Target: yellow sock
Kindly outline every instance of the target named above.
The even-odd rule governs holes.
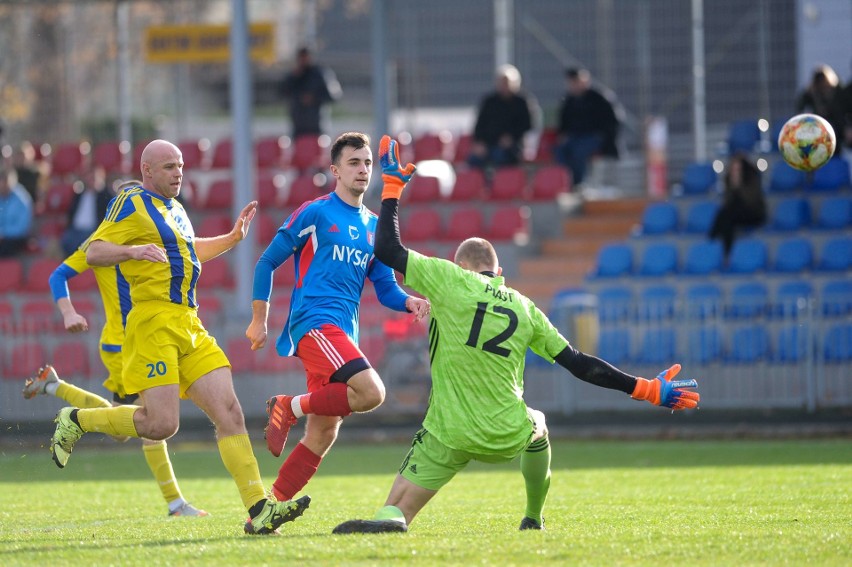
[[[111,407],[110,402],[98,395],[68,383],[64,381],[60,381],[57,386],[55,396],[67,402],[74,407],[83,408],[88,408]]]
[[[165,441],[161,441],[153,444],[143,444],[142,448],[147,463],[151,471],[159,486],[161,492],[167,503],[171,502],[182,497],[169,457],[167,449],[167,445]]]
[[[142,406],[128,405],[115,406],[117,407],[84,409],[78,409],[77,416],[80,426],[85,432],[98,432],[116,436],[126,436],[139,437],[133,421],[133,415]]]
[[[252,449],[248,434],[239,434],[222,438],[218,440],[219,451],[224,465],[233,478],[237,486],[244,505],[247,510],[259,501],[266,498],[257,462]]]

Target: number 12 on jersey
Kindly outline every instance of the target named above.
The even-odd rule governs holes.
[[[499,314],[508,316],[508,324],[506,328],[493,337],[484,341],[481,347],[483,351],[491,353],[500,356],[507,357],[511,354],[510,350],[500,345],[512,336],[518,327],[518,318],[516,313],[512,310],[499,305],[492,308],[493,312]],[[488,309],[488,304],[485,302],[479,302],[475,313],[466,345],[473,348],[478,348],[478,346],[484,318]]]

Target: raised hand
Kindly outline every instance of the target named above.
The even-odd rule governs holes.
[[[416,170],[416,166],[410,162],[402,168],[400,164],[399,157],[398,142],[386,134],[381,138],[379,152],[380,163],[382,170],[382,178],[384,185],[382,193],[382,199],[393,198],[399,199],[405,186],[410,180]]]

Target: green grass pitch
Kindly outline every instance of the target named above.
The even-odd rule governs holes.
[[[369,518],[382,504],[406,445],[336,445],[307,490],[314,500],[303,518],[285,526],[281,537],[250,537],[241,533],[245,515],[236,491],[213,446],[173,443],[172,460],[185,497],[212,513],[207,519],[167,518],[164,504],[137,447],[85,444],[77,448],[66,470],[55,468],[46,447],[0,453],[0,565],[250,565],[284,565],[293,560],[310,565],[366,565],[410,563],[429,565],[739,565],[852,565],[852,443],[844,439],[788,441],[554,441],[553,478],[546,512],[547,532],[519,532],[517,528],[524,511],[523,483],[517,462],[503,466],[472,465],[439,493],[414,522],[408,534],[333,536],[332,527],[349,518]],[[267,486],[273,479],[279,464],[258,444],[255,448]]]

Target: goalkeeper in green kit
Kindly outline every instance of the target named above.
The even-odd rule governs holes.
[[[384,185],[375,246],[376,258],[404,275],[404,284],[425,296],[432,303],[429,335],[432,387],[427,414],[399,470],[384,507],[370,520],[350,520],[335,527],[334,534],[405,532],[416,515],[438,491],[472,460],[490,463],[504,463],[519,457],[526,488],[526,510],[519,529],[545,529],[542,513],[549,487],[551,451],[543,413],[527,407],[523,399],[523,372],[527,347],[550,362],[557,362],[576,377],[597,386],[619,390],[637,399],[676,410],[695,408],[699,401],[696,380],[672,380],[681,368],[677,363],[651,380],[632,376],[600,359],[576,350],[529,299],[505,284],[493,245],[481,238],[471,238],[459,244],[454,261],[424,256],[403,246],[399,237],[398,214],[399,196],[414,172],[414,165],[400,166],[396,141],[384,135],[379,150]]]

